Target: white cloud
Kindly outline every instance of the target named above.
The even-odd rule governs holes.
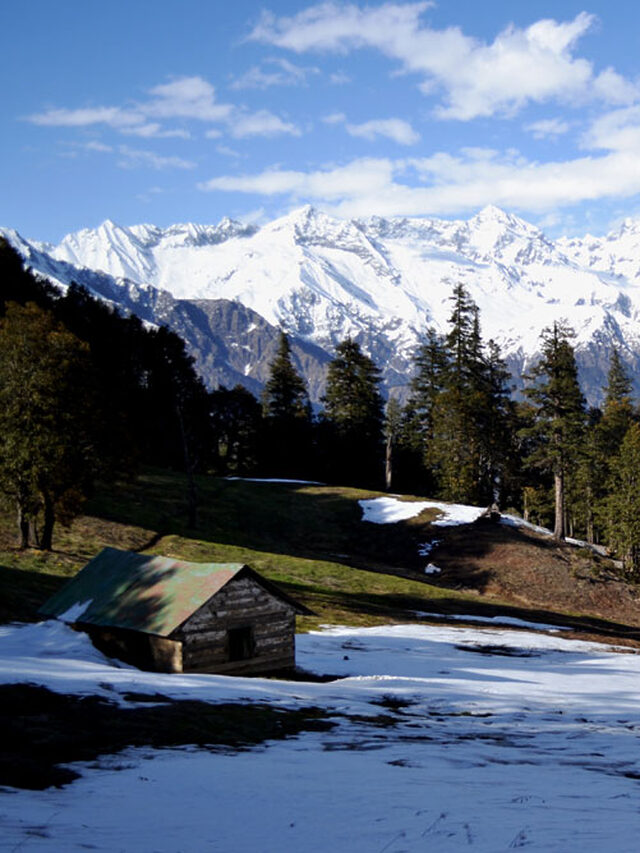
[[[150,203],[156,197],[164,193],[164,191],[161,187],[153,186],[144,192],[140,193],[135,196],[137,200],[141,201],[143,203]]]
[[[144,124],[145,120],[144,116],[138,112],[118,107],[91,107],[76,109],[50,109],[42,113],[32,115],[26,118],[34,124],[44,126],[73,127],[83,127],[98,124],[105,124],[116,129],[126,129]]]
[[[596,119],[584,136],[582,141],[583,147],[616,151],[638,152],[640,145],[640,105],[627,108],[615,110],[605,114]]]
[[[373,48],[399,62],[402,70],[421,75],[420,87],[425,94],[443,93],[443,100],[435,111],[440,118],[465,120],[497,114],[512,115],[530,102],[542,103],[552,100],[571,104],[599,99],[613,105],[630,104],[638,95],[638,89],[609,67],[597,75],[589,60],[573,56],[577,42],[593,25],[594,17],[582,11],[571,21],[541,20],[524,29],[510,26],[497,35],[493,42],[485,43],[465,35],[458,27],[437,30],[422,24],[420,18],[431,3],[398,4],[390,2],[377,7],[365,7],[327,2],[309,8],[293,16],[278,18],[266,12],[251,34],[252,39],[302,53],[308,51],[328,51],[341,54],[360,48]]]
[[[84,144],[84,148],[89,151],[92,151],[104,153],[109,153],[113,151],[112,146],[107,145],[101,142],[96,140],[92,140]]]
[[[330,82],[334,85],[345,85],[351,82],[351,78],[345,72],[341,71],[337,71],[330,74],[329,78]]]
[[[340,112],[336,112],[325,116],[321,119],[323,123],[330,125],[340,124],[346,122],[346,115]]]
[[[546,119],[530,123],[524,128],[533,134],[536,139],[541,139],[549,137],[554,138],[567,133],[571,127],[570,123],[562,119],[556,118]]]
[[[147,167],[159,170],[163,170],[168,168],[183,169],[190,169],[195,168],[196,163],[179,157],[171,156],[161,156],[152,151],[133,149],[123,145],[118,148],[120,158],[117,164],[122,168],[128,168]]]
[[[285,134],[296,136],[301,136],[301,131],[295,125],[284,121],[277,116],[267,110],[261,110],[254,113],[236,113],[229,122],[229,132],[235,138],[244,138],[254,136],[273,136]]]
[[[347,165],[309,173],[273,168],[256,175],[232,176],[221,176],[199,185],[200,189],[207,191],[219,190],[263,194],[267,196],[286,194],[296,198],[324,199],[338,202],[347,197],[365,196],[386,188],[392,180],[393,165],[390,160],[367,158],[362,158]]]
[[[145,103],[142,108],[146,116],[160,118],[174,118],[178,117],[208,122],[218,122],[228,118],[233,109],[233,105],[216,103],[215,87],[199,76],[177,78],[169,83],[159,85],[149,90],[154,99]]]
[[[482,149],[466,149],[456,155],[440,152],[430,157],[393,160],[382,158],[359,159],[342,166],[332,166],[308,172],[272,168],[253,175],[222,175],[199,186],[204,190],[240,192],[270,196],[285,195],[292,202],[314,202],[342,216],[389,215],[455,215],[475,210],[489,204],[541,214],[583,202],[615,197],[628,197],[640,192],[640,160],[633,151],[615,151],[603,156],[586,156],[563,162],[538,163],[527,160],[515,152],[501,155],[494,151]]]
[[[346,130],[352,136],[372,141],[381,136],[388,138],[402,145],[414,145],[420,140],[420,136],[407,121],[396,118],[385,119],[372,120],[359,124],[346,124]]]
[[[129,128],[120,128],[122,133],[128,135],[134,135],[143,138],[175,138],[190,139],[190,133],[183,129],[163,129],[160,124],[154,122],[149,123]]]
[[[218,145],[215,150],[221,155],[237,159],[243,156],[240,152],[228,146],[224,145]]]
[[[75,109],[51,109],[26,117],[30,122],[42,126],[79,128],[103,124],[125,135],[133,135],[143,138],[190,138],[190,133],[184,128],[167,128],[160,122],[168,120],[194,121],[216,125],[227,129],[235,137],[285,134],[300,135],[299,129],[266,110],[250,113],[232,104],[217,102],[214,86],[200,76],[178,78],[149,90],[150,99],[125,106],[104,106]],[[222,133],[220,129],[210,128],[205,136],[214,137]],[[284,65],[293,68],[292,64],[284,60]]]
[[[265,89],[272,86],[296,86],[305,85],[307,78],[310,74],[317,74],[321,71],[316,67],[304,67],[298,66],[283,58],[270,58],[265,60],[264,65],[268,66],[267,70],[260,66],[254,66],[230,84],[232,89],[254,88]]]

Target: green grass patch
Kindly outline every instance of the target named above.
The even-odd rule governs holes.
[[[408,619],[413,610],[429,610],[434,598],[451,598],[451,592],[402,576],[419,570],[423,561],[417,555],[417,542],[424,541],[428,524],[376,525],[362,522],[358,500],[380,494],[351,488],[257,483],[202,477],[198,479],[199,512],[197,529],[191,530],[186,523],[186,485],[183,475],[151,469],[133,482],[114,483],[102,488],[87,507],[87,514],[76,520],[70,528],[56,527],[53,552],[17,551],[13,545],[15,534],[9,514],[0,517],[0,621],[35,619],[38,607],[106,545],[194,561],[245,562],[318,614],[299,619],[299,629],[307,630],[324,623],[370,625]],[[422,522],[437,515],[424,512]],[[462,601],[470,597],[453,594]]]

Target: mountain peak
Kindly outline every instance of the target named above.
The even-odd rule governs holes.
[[[477,219],[491,219],[503,221],[508,221],[511,219],[511,215],[507,213],[501,208],[492,204],[487,204],[472,218]]]
[[[513,214],[508,213],[499,207],[491,204],[484,207],[469,220],[469,224],[484,225],[491,224],[514,228],[525,231],[538,230],[528,222]]]

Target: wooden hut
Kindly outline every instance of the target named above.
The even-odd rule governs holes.
[[[39,613],[72,623],[88,633],[97,647],[106,653],[145,669],[166,672],[201,672],[235,674],[253,674],[286,670],[295,666],[295,615],[312,613],[244,564],[193,563],[106,547],[67,584],[43,605]]]

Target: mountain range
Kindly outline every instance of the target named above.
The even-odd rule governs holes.
[[[468,220],[396,218],[337,219],[308,206],[259,227],[224,218],[218,225],[184,224],[161,228],[152,225],[120,226],[111,221],[67,235],[58,245],[26,239],[10,228],[0,230],[34,272],[63,287],[75,280],[97,295],[153,324],[166,324],[184,338],[208,387],[241,383],[257,394],[265,381],[281,328],[289,334],[297,366],[308,382],[311,398],[317,403],[323,391],[326,367],[338,342],[351,335],[382,369],[387,391],[403,397],[410,376],[414,351],[428,325],[446,331],[453,286],[461,282],[479,307],[483,338],[499,343],[518,388],[523,374],[538,354],[542,329],[563,318],[576,329],[575,346],[584,393],[592,404],[600,400],[612,347],[617,347],[640,391],[640,222],[629,220],[608,236],[550,240],[538,227],[495,207],[487,207]]]

